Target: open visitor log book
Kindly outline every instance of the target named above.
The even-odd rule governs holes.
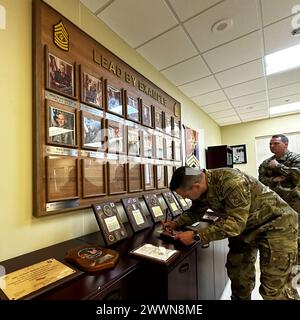
[[[172,249],[168,249],[162,246],[153,245],[153,244],[146,243],[131,251],[130,250],[130,254],[134,255],[137,258],[144,259],[163,264],[168,265],[178,257],[180,256],[180,252],[178,250]]]

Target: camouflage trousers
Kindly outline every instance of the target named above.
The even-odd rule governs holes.
[[[297,231],[294,236],[287,237],[282,233],[277,236],[273,234],[269,235],[266,233],[262,238],[257,238],[249,244],[244,242],[238,237],[229,238],[229,251],[226,264],[228,275],[231,281],[232,299],[250,300],[252,291],[255,286],[255,264],[258,250],[260,255],[260,268],[261,274],[260,281],[261,283],[259,291],[264,300],[299,300],[299,296],[296,289],[294,288],[295,284],[292,285],[292,272],[293,268],[296,264],[297,256]]]

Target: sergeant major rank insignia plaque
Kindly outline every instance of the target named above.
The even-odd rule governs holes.
[[[69,51],[69,35],[62,21],[61,21],[54,25],[53,26],[53,41],[55,45],[64,51]]]

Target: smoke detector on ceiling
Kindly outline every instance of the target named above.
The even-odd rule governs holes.
[[[216,22],[211,28],[211,31],[214,33],[221,33],[229,31],[232,28],[233,24],[233,20],[231,18],[227,18]]]

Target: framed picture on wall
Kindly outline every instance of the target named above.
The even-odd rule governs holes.
[[[110,84],[107,84],[107,111],[114,114],[121,116],[124,116],[122,93],[122,89],[118,88],[117,87]]]
[[[246,149],[246,145],[244,144],[242,145],[237,145],[231,146],[233,153],[233,164],[243,164],[247,163]]]
[[[147,190],[151,190],[155,189],[155,179],[154,181],[155,176],[154,169],[154,165],[152,164],[144,164],[144,189]]]
[[[96,107],[100,109],[103,109],[103,82],[101,77],[96,77],[84,71],[83,67],[81,67],[81,99],[83,103]]]
[[[141,119],[140,110],[140,99],[132,94],[126,91],[125,90],[126,104],[126,119],[139,123],[140,123],[140,117]]]
[[[154,145],[153,141],[154,137],[153,134],[145,131],[143,131],[143,142],[142,140],[143,148],[143,157],[150,158],[154,157]]]
[[[152,109],[152,106],[148,105],[147,105],[144,103],[142,103],[142,125],[149,127],[153,127]]]
[[[172,120],[173,116],[172,118],[169,114],[165,113],[165,117],[164,115],[165,121],[165,133],[169,135],[173,134],[172,133]]]
[[[126,152],[125,137],[125,127],[123,124],[116,121],[111,120],[107,120],[108,143],[108,152],[111,153],[119,154],[123,154]]]
[[[165,155],[164,140],[163,136],[156,135],[155,138],[156,138],[155,142],[156,140],[156,158],[159,159],[164,159]]]
[[[138,128],[130,127],[128,125],[127,129],[128,135],[127,139],[128,143],[128,155],[136,156],[140,156],[140,131]]]
[[[157,108],[153,108],[154,112],[154,126],[156,130],[163,131],[164,125],[164,112],[156,109]]]
[[[98,159],[94,158],[87,158],[82,160],[82,182],[83,196],[84,198],[93,197],[103,196],[107,194],[106,180],[107,182],[106,175],[106,164]]]

